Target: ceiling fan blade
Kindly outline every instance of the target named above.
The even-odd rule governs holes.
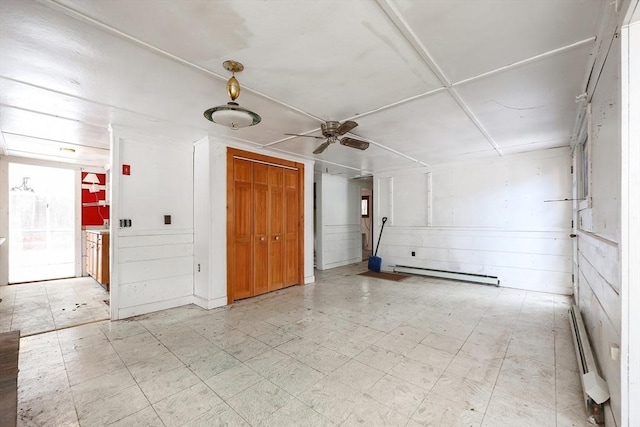
[[[290,136],[307,137],[319,139],[325,139],[325,137],[310,135],[295,134],[289,133],[285,133],[284,135]]]
[[[313,151],[313,154],[320,154],[326,150],[326,149],[331,143],[330,141],[326,141]]]
[[[335,131],[335,133],[339,135],[343,135],[358,126],[358,123],[349,120],[342,123]]]
[[[341,146],[342,145],[362,150],[366,150],[369,146],[369,142],[347,137],[340,139]]]

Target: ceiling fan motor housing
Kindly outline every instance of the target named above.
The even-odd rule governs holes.
[[[340,123],[336,121],[328,121],[321,124],[321,128],[323,136],[328,137],[326,138],[334,137],[339,135],[336,131],[340,125]]]

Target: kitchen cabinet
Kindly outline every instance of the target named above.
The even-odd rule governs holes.
[[[109,273],[109,250],[110,236],[108,231],[100,230],[86,230],[86,270],[88,275],[92,277],[108,290],[110,278]]]

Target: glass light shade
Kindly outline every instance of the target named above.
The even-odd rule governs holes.
[[[258,124],[261,120],[261,117],[257,114],[249,110],[244,109],[234,102],[230,102],[225,105],[211,108],[205,111],[204,114],[205,118],[213,122],[233,129],[237,129]]]

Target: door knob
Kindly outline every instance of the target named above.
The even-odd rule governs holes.
[[[264,241],[266,239],[264,237],[260,237],[260,241]]]
[[[277,236],[276,235],[275,240],[279,240],[279,236]]]

